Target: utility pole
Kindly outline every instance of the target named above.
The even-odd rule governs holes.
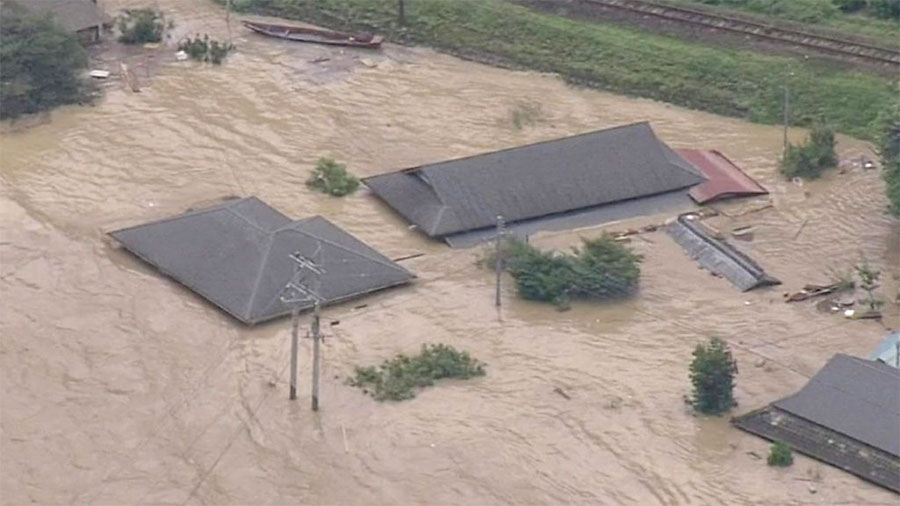
[[[502,252],[502,239],[504,231],[504,220],[502,216],[498,215],[497,217],[496,234],[495,243],[496,241],[496,250],[495,254],[496,258],[495,268],[496,272],[496,283],[495,306],[500,308],[501,304],[501,285],[503,265]]]
[[[786,156],[788,149],[788,136],[789,114],[789,92],[787,80],[784,85],[784,98],[783,113],[784,117],[783,138],[783,156]]]
[[[319,266],[318,259],[322,245],[318,245],[312,259],[302,256],[299,251],[288,255],[296,263],[293,277],[285,286],[282,293],[281,301],[286,304],[294,304],[292,311],[291,373],[290,400],[296,400],[299,315],[301,303],[313,301],[314,317],[312,324],[311,333],[314,340],[313,387],[313,396],[312,405],[314,411],[318,409],[319,344],[320,336],[319,330],[320,312],[320,292],[321,276],[325,271]],[[303,282],[307,272],[312,273],[313,277],[312,289],[308,283]]]
[[[299,306],[295,306],[292,311],[292,327],[291,350],[291,356],[290,387],[289,400],[296,400],[297,380],[297,367],[298,345],[299,310]]]

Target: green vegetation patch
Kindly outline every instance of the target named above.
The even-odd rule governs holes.
[[[686,4],[687,8],[694,4],[703,4],[727,11],[745,12],[778,19],[821,26],[832,30],[845,32],[852,35],[864,35],[877,38],[895,47],[897,42],[898,19],[900,19],[900,0],[663,0],[669,3]]]
[[[347,172],[345,164],[340,163],[331,158],[326,157],[319,160],[305,184],[310,187],[333,196],[341,197],[355,192],[359,186],[359,180],[354,176]]]
[[[573,82],[625,94],[661,100],[678,105],[761,122],[781,122],[783,86],[787,80],[791,90],[793,121],[798,124],[826,123],[852,135],[871,138],[870,125],[894,91],[889,78],[833,68],[788,57],[767,56],[740,50],[708,47],[672,38],[600,23],[567,19],[498,0],[415,0],[406,2],[406,23],[402,25],[397,20],[397,2],[378,0],[241,0],[236,7],[259,13],[298,19],[343,30],[380,32],[397,41],[423,43],[462,57],[556,73]]]
[[[695,410],[707,414],[721,414],[729,410],[737,404],[733,399],[734,377],[738,371],[736,362],[726,342],[714,336],[708,343],[699,343],[693,352],[693,360],[690,366],[690,378],[693,386],[692,403]]]
[[[835,167],[838,163],[833,129],[823,126],[816,126],[812,130],[806,143],[798,146],[789,145],[781,161],[781,169],[783,174],[789,178],[798,177],[806,179],[818,179],[826,169]]]
[[[466,379],[485,375],[485,365],[465,352],[457,350],[451,346],[443,344],[424,344],[419,354],[412,356],[400,354],[389,360],[385,360],[380,366],[356,367],[355,376],[348,384],[361,388],[378,401],[388,400],[399,401],[413,398],[421,389],[431,386],[438,380],[451,378]]]
[[[633,252],[626,246],[616,241],[611,236],[605,235],[595,240],[584,240],[581,248],[573,248],[571,254],[552,251],[542,251],[518,239],[512,238],[505,240],[501,249],[504,269],[515,279],[518,294],[526,299],[553,303],[565,309],[573,298],[586,298],[603,299],[624,297],[632,293],[638,285],[642,256]],[[496,265],[496,255],[492,252],[481,262],[484,266],[492,268]]]
[[[188,37],[178,44],[178,50],[183,51],[191,58],[198,61],[211,63],[217,65],[221,64],[229,52],[234,49],[233,44],[218,41],[210,38],[205,34],[202,38],[198,35],[192,38]]]
[[[87,99],[85,82],[79,78],[79,72],[87,66],[87,55],[75,35],[68,33],[59,26],[51,16],[34,13],[15,2],[3,1],[0,5],[0,75],[0,118],[14,118],[23,114],[39,112],[59,105],[83,102]]]
[[[118,38],[119,42],[126,44],[140,44],[161,42],[166,26],[164,14],[158,10],[147,8],[141,9],[126,9],[116,18],[116,25],[120,33]]]
[[[775,441],[770,448],[769,454],[767,458],[768,466],[785,467],[792,465],[793,461],[792,449],[788,444],[782,441]]]

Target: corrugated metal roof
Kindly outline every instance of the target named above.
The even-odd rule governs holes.
[[[90,0],[28,0],[21,5],[45,12],[52,13],[59,24],[68,31],[75,32],[89,28],[100,26],[104,20],[102,12],[96,4]]]
[[[677,149],[676,152],[700,171],[709,180],[690,189],[689,195],[699,204],[732,197],[763,195],[768,194],[767,190],[760,185],[720,152],[715,150],[683,149]]]
[[[288,313],[291,308],[280,301],[283,289],[294,273],[295,264],[288,256],[295,252],[310,257],[320,246],[319,261],[325,272],[321,279],[320,292],[325,305],[410,281],[414,275],[323,218],[317,216],[294,222],[255,197],[250,197],[146,224],[109,233],[128,250],[199,294],[244,323],[253,324]]]
[[[781,284],[779,280],[768,275],[757,263],[725,241],[714,238],[684,216],[679,216],[677,220],[666,227],[668,234],[694,259],[704,268],[725,278],[742,291],[747,291],[757,287]]]
[[[898,367],[898,351],[900,351],[900,332],[896,331],[889,334],[879,345],[870,357],[873,360],[877,360],[890,366]]]
[[[668,192],[698,184],[705,180],[701,174],[656,137],[648,123],[638,123],[424,166],[363,179],[370,189],[429,236],[438,237],[494,226],[497,215],[502,215],[508,223]]]
[[[775,407],[848,436],[896,456],[900,456],[900,370],[876,361],[872,361],[837,353],[798,393],[774,403]]]

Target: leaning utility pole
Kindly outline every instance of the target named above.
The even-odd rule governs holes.
[[[501,307],[501,284],[503,267],[502,250],[502,239],[504,231],[504,217],[497,215],[496,236],[496,250],[495,254],[496,258],[495,266],[496,274],[496,286],[495,303],[496,307]]]

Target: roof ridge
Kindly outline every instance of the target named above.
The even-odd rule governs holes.
[[[420,171],[426,168],[447,163],[457,162],[477,157],[502,153],[513,150],[521,149],[550,143],[560,141],[579,138],[602,132],[606,132],[633,127],[640,125],[650,125],[649,119],[642,121],[584,132],[576,134],[538,141],[527,144],[508,147],[497,150],[480,152],[470,155],[433,162],[391,171],[362,178],[363,183],[368,179],[400,173]],[[434,186],[429,183],[429,186]]]
[[[258,272],[250,294],[245,312],[247,318],[250,319],[252,316],[252,310],[254,306],[255,299],[257,298],[259,286],[261,282],[265,268],[268,264],[272,246],[274,243],[274,232],[269,232],[266,237],[268,242],[260,263],[258,267]]]
[[[709,180],[700,169],[695,167],[696,173],[676,163],[672,162],[666,152],[666,148],[673,155],[693,168],[693,165],[678,154],[677,150],[666,145],[656,134],[651,127],[650,133],[656,142],[655,145],[659,152],[667,163],[667,165],[677,168],[682,172],[694,177],[699,177],[702,179],[701,183]]]
[[[326,239],[305,231],[294,228],[294,225],[304,221],[308,221],[318,218],[333,226],[342,232],[347,233],[320,215],[315,215],[302,220],[298,220],[273,231],[272,236],[276,235],[281,232],[286,231],[290,231],[313,238],[317,240],[331,245],[335,247],[376,263],[383,265],[397,271],[408,272],[407,270],[389,260],[385,261],[377,258],[373,258],[356,250],[351,249],[333,241]],[[351,235],[354,239],[358,239]],[[368,245],[365,246],[371,249]]]

